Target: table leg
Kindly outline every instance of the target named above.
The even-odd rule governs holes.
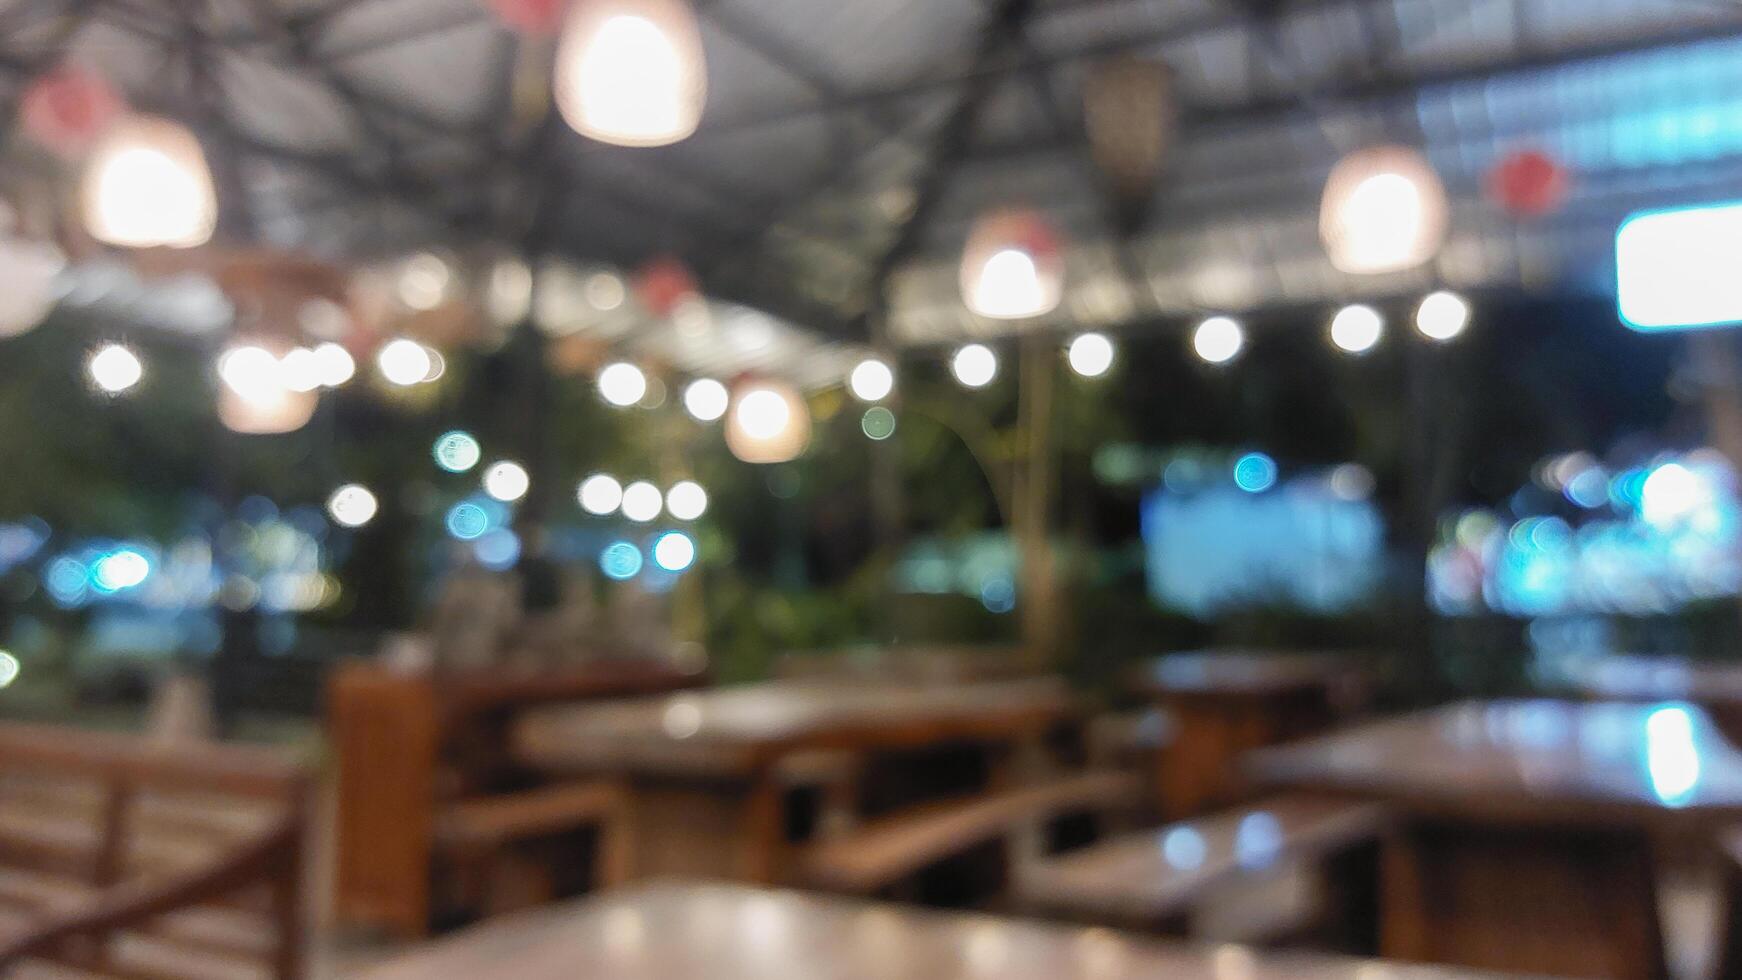
[[[1667,976],[1649,842],[1642,833],[1556,828],[1525,829],[1422,823],[1396,831],[1385,840],[1382,867],[1381,954],[1387,958],[1441,963],[1494,970],[1584,977],[1661,978]]]

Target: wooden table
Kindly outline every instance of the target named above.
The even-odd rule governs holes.
[[[1681,704],[1578,703],[1551,701],[1469,702],[1371,724],[1289,746],[1252,753],[1247,770],[1263,783],[1341,792],[1386,801],[1403,817],[1382,858],[1381,952],[1388,957],[1583,976],[1648,977],[1665,975],[1650,842],[1655,835],[1702,837],[1742,816],[1742,757],[1699,708]]]
[[[594,976],[614,980],[952,980],[981,977],[1002,980],[1286,980],[1475,980],[1477,973],[1336,957],[1260,954],[1238,946],[1199,947],[1130,937],[1105,929],[1075,929],[989,916],[930,911],[795,893],[713,884],[661,883],[608,893],[591,900],[494,921],[367,971],[361,980],[557,980]]]
[[[967,742],[1004,758],[1039,744],[1047,733],[1076,712],[1076,699],[1055,679],[963,685],[901,686],[815,681],[783,681],[593,706],[552,709],[527,714],[516,728],[517,757],[529,764],[554,773],[621,776],[633,788],[636,833],[634,866],[637,874],[698,875],[762,882],[779,880],[786,848],[785,803],[795,765],[820,758],[832,767],[830,816],[839,827],[857,799],[850,766],[870,753]]]
[[[1625,655],[1578,657],[1565,664],[1558,680],[1580,696],[1597,699],[1645,702],[1688,701],[1702,706],[1732,741],[1742,741],[1742,664],[1689,661],[1677,658]]]
[[[1247,751],[1321,731],[1333,724],[1341,709],[1360,700],[1368,677],[1359,664],[1347,656],[1272,651],[1221,650],[1170,654],[1147,664],[1133,680],[1132,689],[1169,716],[1173,735],[1158,755],[1157,789],[1159,813],[1169,818],[1185,818],[1239,798],[1244,791],[1237,760]]]

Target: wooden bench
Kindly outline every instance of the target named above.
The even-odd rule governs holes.
[[[702,676],[655,662],[599,662],[559,671],[469,673],[434,676],[395,672],[370,663],[349,664],[334,672],[329,688],[329,723],[338,765],[336,912],[341,922],[381,927],[407,939],[426,935],[433,920],[500,911],[555,896],[551,872],[575,864],[577,855],[515,852],[591,831],[597,845],[590,854],[596,884],[614,884],[626,873],[627,809],[620,786],[600,781],[549,787],[511,762],[508,731],[521,711],[539,705],[671,691],[702,684]]]
[[[258,748],[195,742],[153,743],[131,736],[50,727],[0,724],[0,975],[23,969],[56,976],[298,978],[303,973],[303,863],[308,777],[278,753]]]
[[[1214,890],[1291,865],[1324,863],[1336,894],[1321,896],[1321,905],[1352,906],[1335,910],[1348,913],[1353,936],[1344,936],[1347,946],[1370,946],[1376,847],[1385,812],[1378,805],[1309,796],[1281,796],[1231,811],[1118,837],[1024,866],[1013,884],[1018,905],[1026,910],[1076,921],[1111,923],[1179,934],[1187,932],[1191,914]]]
[[[1032,845],[1037,827],[1058,817],[1079,813],[1120,813],[1144,803],[1144,788],[1138,775],[1121,772],[1093,772],[976,796],[921,804],[867,823],[856,830],[822,839],[805,847],[798,863],[798,877],[803,884],[826,890],[872,896],[950,857],[994,841],[1010,845],[1012,863],[1021,862]]]

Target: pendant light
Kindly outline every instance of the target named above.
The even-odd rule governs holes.
[[[991,213],[977,222],[965,246],[960,274],[963,299],[968,308],[981,316],[998,319],[1017,319],[1042,315],[1056,308],[1061,298],[1064,275],[1063,258],[1057,237],[1038,214],[1025,210],[1006,210]]]
[[[186,249],[209,241],[217,221],[217,201],[211,175],[199,143],[189,130],[171,121],[153,117],[132,117],[114,124],[98,142],[84,172],[82,188],[83,216],[88,230],[97,239],[118,246],[140,248],[163,246]]]
[[[1361,150],[1346,157],[1332,169],[1321,203],[1320,234],[1331,263],[1341,271],[1353,274],[1376,274],[1400,271],[1418,266],[1434,257],[1445,239],[1448,207],[1444,187],[1430,163],[1418,151],[1402,146],[1384,146]]]
[[[681,141],[696,131],[706,100],[706,65],[699,29],[692,10],[681,0],[577,0],[567,18],[556,53],[554,97],[564,120],[579,133],[600,141],[625,146],[661,146]]]
[[[735,391],[725,430],[725,437],[729,450],[740,460],[752,463],[780,463],[796,458],[808,445],[811,433],[811,421],[808,405],[791,385],[772,379],[758,379],[741,384]]]

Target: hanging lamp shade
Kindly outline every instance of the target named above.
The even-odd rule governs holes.
[[[982,218],[972,230],[964,250],[960,274],[962,294],[968,308],[979,315],[997,319],[1018,319],[1041,315],[1055,309],[1061,298],[1064,276],[1063,255],[1058,239],[1041,215],[1031,211],[1016,209],[994,212]]]
[[[1513,152],[1502,158],[1489,174],[1488,194],[1508,213],[1521,218],[1538,218],[1554,212],[1564,201],[1570,182],[1567,170],[1554,158],[1541,150],[1528,149]]]
[[[1145,200],[1153,193],[1174,138],[1176,117],[1171,70],[1162,62],[1134,56],[1117,56],[1093,65],[1083,78],[1084,123],[1091,155],[1121,198]]]
[[[26,90],[19,105],[20,120],[24,132],[32,141],[62,158],[76,158],[90,151],[106,128],[120,117],[123,107],[121,99],[102,76],[74,65],[64,64],[37,77]]]
[[[294,431],[304,426],[312,416],[318,400],[316,387],[301,391],[288,370],[281,343],[273,342],[242,342],[227,349],[218,360],[218,415],[226,428],[241,434],[279,434]]]
[[[208,242],[217,224],[217,199],[211,175],[199,143],[188,129],[166,119],[134,116],[115,123],[105,133],[87,162],[82,184],[83,217],[88,231],[97,239],[118,246],[137,248],[164,246],[184,249]]]
[[[1321,204],[1320,235],[1331,263],[1341,271],[1354,274],[1380,274],[1412,268],[1432,259],[1443,243],[1447,231],[1448,207],[1443,185],[1430,163],[1416,150],[1399,146],[1382,146],[1354,152],[1335,165],[1327,182]]]
[[[734,456],[748,463],[780,463],[796,458],[808,447],[812,428],[809,407],[797,390],[785,382],[769,379],[757,379],[741,383],[734,391],[725,429],[726,443]]]
[[[703,46],[693,11],[683,0],[579,0],[572,7],[563,28],[556,56],[554,95],[563,118],[576,132],[604,142],[627,146],[662,146],[684,140],[697,129],[706,101],[707,75]]]

